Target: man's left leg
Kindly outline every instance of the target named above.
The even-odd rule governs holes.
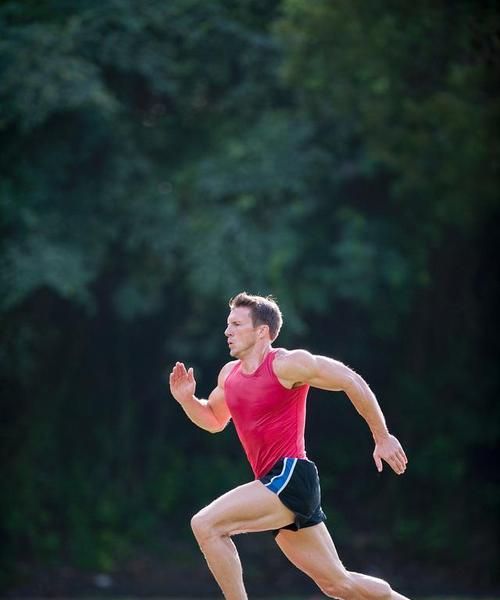
[[[326,596],[343,600],[410,600],[393,590],[388,583],[380,579],[346,570],[339,557],[332,539],[324,523],[320,524],[295,531],[281,530],[276,538],[277,544],[290,561],[297,567],[312,578]]]
[[[241,564],[234,544],[229,537],[234,534],[278,529],[294,522],[294,514],[282,504],[277,495],[270,491],[258,480],[239,487],[225,494],[200,511],[192,518],[191,525],[196,538],[204,554],[210,569],[224,594],[226,600],[248,600],[243,582]]]

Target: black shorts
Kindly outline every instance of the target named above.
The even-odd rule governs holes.
[[[315,464],[310,460],[286,457],[278,460],[268,473],[259,479],[267,488],[278,495],[283,504],[295,514],[295,521],[282,529],[296,530],[318,524],[326,520],[326,516],[321,507],[321,495],[318,471]],[[276,530],[275,535],[280,531]]]

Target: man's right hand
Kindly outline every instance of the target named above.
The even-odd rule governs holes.
[[[191,399],[194,395],[196,387],[196,382],[194,378],[192,366],[188,371],[183,363],[177,362],[174,367],[169,377],[170,390],[174,398],[181,404]]]

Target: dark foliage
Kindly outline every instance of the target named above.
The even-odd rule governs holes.
[[[495,471],[499,436],[497,307],[500,294],[496,249],[498,233],[499,11],[493,2],[363,3],[357,0],[212,1],[176,0],[45,1],[0,3],[0,350],[2,491],[0,555],[3,586],[15,589],[43,568],[118,573],[140,556],[168,557],[170,564],[199,564],[200,558],[189,540],[189,514],[226,489],[251,477],[231,427],[217,437],[192,427],[168,393],[165,374],[180,359],[196,367],[199,393],[207,396],[226,357],[222,338],[228,298],[241,290],[275,294],[287,319],[279,344],[302,347],[343,360],[363,375],[377,394],[389,424],[405,445],[411,463],[406,477],[378,476],[371,461],[371,437],[344,395],[312,392],[309,407],[308,448],[323,472],[324,506],[345,561],[357,569],[391,569],[412,585],[491,589],[499,580],[497,534],[500,487]],[[250,585],[259,585],[259,567],[249,568]],[[250,549],[247,561],[261,564]]]

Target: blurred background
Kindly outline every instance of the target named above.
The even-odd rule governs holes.
[[[229,297],[242,290],[277,296],[286,320],[278,345],[334,356],[362,374],[377,394],[392,432],[401,439],[411,462],[404,478],[374,469],[370,431],[343,394],[309,393],[307,453],[319,466],[329,527],[347,567],[383,577],[408,594],[496,592],[500,585],[498,544],[499,474],[498,331],[499,269],[496,255],[500,211],[498,166],[500,13],[497,1],[369,2],[358,0],[146,0],[28,0],[0,2],[0,350],[1,418],[0,582],[4,595],[153,594],[218,598],[218,593],[189,529],[189,517],[217,495],[252,478],[232,425],[215,437],[193,426],[169,394],[166,376],[176,359],[195,367],[199,396],[208,396],[228,355],[223,336]],[[284,560],[268,533],[237,537],[250,593],[257,596],[290,592],[313,595],[315,587]]]

